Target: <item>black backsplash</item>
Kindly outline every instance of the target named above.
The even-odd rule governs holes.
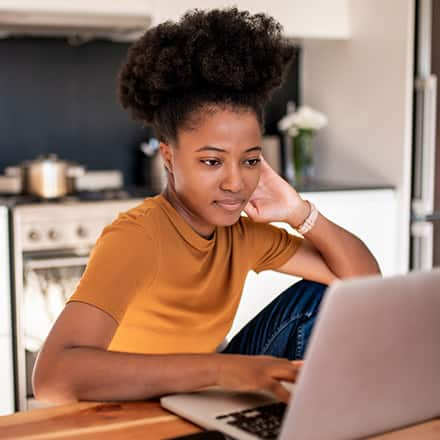
[[[128,113],[122,109],[117,99],[117,73],[130,44],[98,40],[75,46],[60,38],[12,38],[0,41],[0,175],[5,167],[47,153],[57,153],[61,158],[75,161],[85,165],[91,170],[110,169],[119,169],[123,172],[125,185],[140,184],[138,144],[152,135],[151,131],[130,120]],[[300,59],[298,55],[298,60],[290,66],[286,82],[274,95],[266,110],[266,130],[268,134],[276,132],[276,122],[284,113],[288,99],[298,102],[299,80],[298,76]]]

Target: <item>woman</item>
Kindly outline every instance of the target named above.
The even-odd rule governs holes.
[[[58,403],[75,400],[123,400],[140,399],[213,385],[239,390],[267,389],[286,402],[290,396],[280,380],[294,381],[301,363],[291,359],[301,359],[326,285],[337,279],[380,272],[375,259],[360,240],[324,217],[268,166],[261,154],[264,105],[271,93],[281,82],[284,69],[293,56],[294,48],[281,37],[279,24],[265,15],[252,15],[234,9],[194,11],[187,14],[177,23],[167,22],[149,30],[131,48],[120,75],[120,97],[122,104],[136,119],[153,126],[161,142],[161,153],[169,176],[166,191],[123,214],[104,230],[93,251],[86,271],[43,346],[34,371],[34,393],[39,400]],[[255,318],[219,353],[215,350],[230,329],[248,271],[270,269],[306,278],[285,291]],[[285,221],[304,234],[304,239],[269,225],[273,221]],[[249,217],[239,216],[244,209]]]

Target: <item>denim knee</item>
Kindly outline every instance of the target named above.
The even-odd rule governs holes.
[[[307,280],[301,280],[291,286],[279,295],[245,326],[240,331],[221,352],[226,353],[257,354],[264,354],[294,359],[303,354],[306,347],[310,329],[323,295],[327,286],[323,284]]]
[[[292,309],[292,313],[297,316],[301,316],[309,318],[316,314],[325,291],[328,286],[324,284],[313,281],[303,279],[289,287],[282,295],[285,297],[282,299],[295,305]]]
[[[290,287],[282,294],[285,298],[280,298],[285,304],[286,308],[284,312],[289,311],[284,316],[283,323],[272,336],[272,340],[266,345],[266,353],[291,359],[303,359],[308,343],[319,309],[324,294],[327,287],[328,286],[317,282],[306,280],[301,280]]]

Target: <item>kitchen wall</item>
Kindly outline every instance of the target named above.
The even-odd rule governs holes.
[[[123,110],[117,101],[117,73],[130,44],[104,41],[95,41],[75,46],[68,43],[65,39],[33,38],[0,40],[0,58],[2,66],[0,70],[0,175],[4,167],[46,153],[56,153],[62,158],[76,161],[86,165],[90,169],[122,169],[126,185],[141,184],[141,155],[138,151],[139,142],[152,135],[152,131],[130,120],[128,113]],[[299,102],[299,67],[301,52],[299,48],[296,61],[289,66],[285,82],[266,107],[266,133],[271,134],[276,133],[276,123],[284,114],[288,100]]]
[[[317,174],[324,178],[335,176],[348,180],[385,182],[396,186],[398,201],[398,222],[396,226],[399,248],[396,254],[400,259],[399,266],[403,272],[407,267],[409,247],[409,223],[411,175],[412,96],[413,74],[414,0],[350,0],[350,39],[337,41],[311,39],[303,41],[303,102],[327,114],[330,124],[319,133],[316,139],[316,162]],[[371,216],[380,216],[381,212],[372,212]]]
[[[133,183],[135,166],[135,152],[138,145],[149,133],[138,124],[131,121],[116,99],[116,76],[129,44],[97,41],[75,46],[69,45],[65,39],[38,39],[24,38],[0,40],[0,58],[2,66],[0,72],[0,174],[4,167],[43,153],[56,153],[63,158],[81,162],[91,169],[103,169],[120,168],[124,173],[127,185]]]

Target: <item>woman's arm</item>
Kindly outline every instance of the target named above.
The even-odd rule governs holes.
[[[357,237],[331,221],[321,214],[319,214],[314,226],[306,235],[302,244],[290,260],[277,270],[281,272],[299,276],[326,284],[330,284],[333,280],[356,276],[375,274],[381,274],[380,269],[376,260],[363,242]],[[298,225],[289,222],[293,227]]]
[[[323,215],[319,213],[314,226],[305,236],[304,241],[292,258],[277,270],[283,272],[328,284],[335,279],[371,274],[380,274],[380,270],[375,258],[361,240],[351,233],[332,222]],[[256,222],[269,222],[280,221],[288,223],[294,228],[302,224],[309,214],[310,208],[309,204],[303,200],[294,188],[273,171],[267,163],[262,159],[260,180],[258,186],[245,209],[247,214]]]
[[[110,315],[95,307],[81,302],[71,302],[65,308],[54,325],[39,355],[34,369],[33,382],[34,394],[38,400],[54,403],[63,403],[80,400],[139,400],[171,393],[188,391],[207,386],[216,385],[235,390],[267,390],[273,392],[279,399],[288,402],[289,394],[279,381],[284,380],[293,382],[302,362],[293,362],[268,356],[246,356],[222,354],[176,354],[158,355],[111,352],[107,348],[117,328],[117,323]]]

